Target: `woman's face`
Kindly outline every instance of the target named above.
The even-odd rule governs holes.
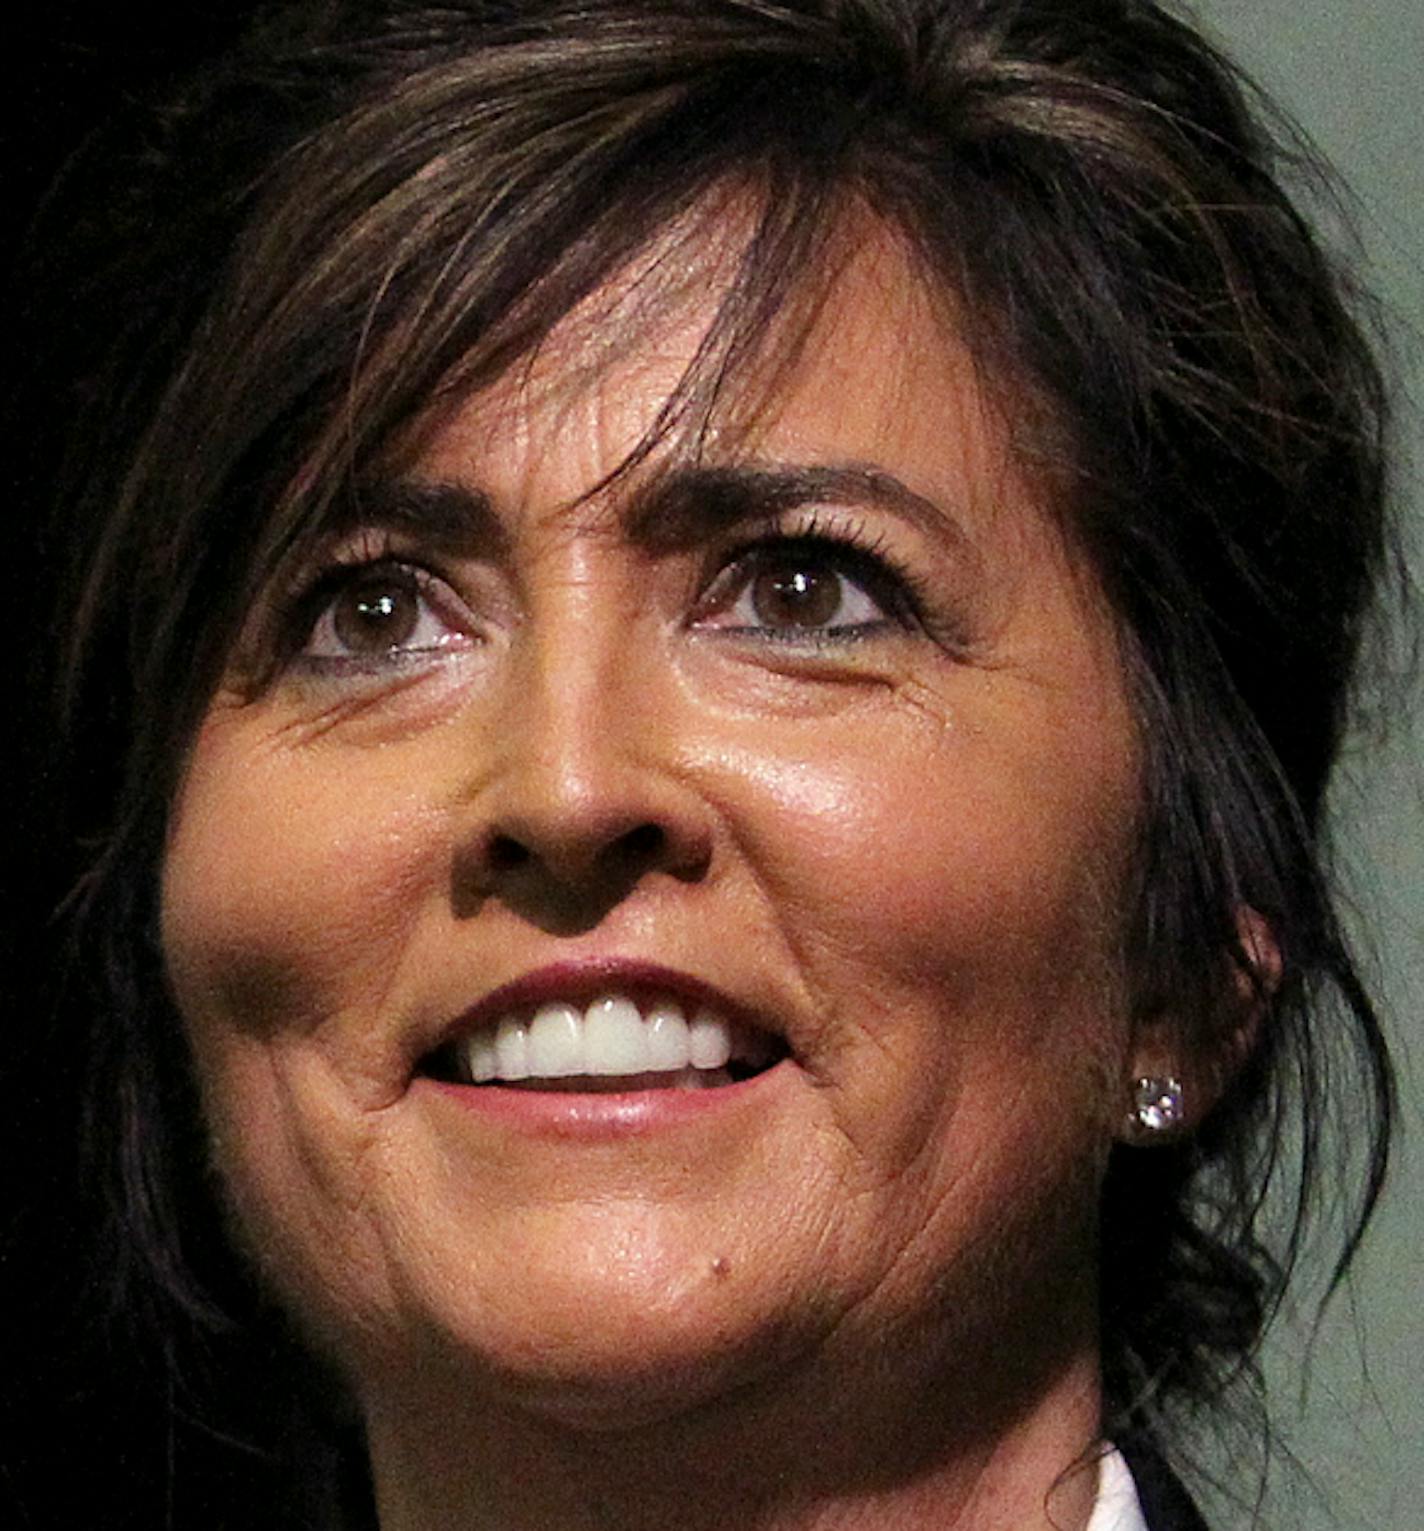
[[[438,417],[363,502],[370,515],[252,623],[285,644],[279,677],[254,699],[234,683],[207,711],[174,809],[162,925],[172,985],[192,1039],[219,1171],[244,1238],[287,1301],[369,1395],[417,1374],[569,1417],[645,1417],[808,1365],[904,1348],[938,1368],[992,1345],[1091,1347],[1093,1218],[1101,1169],[1132,1065],[1118,954],[1137,803],[1137,741],[1109,617],[1009,453],[1006,425],[979,393],[973,368],[890,238],[863,239],[792,366],[758,401],[754,420],[711,433],[696,461],[663,450],[603,488],[668,397],[712,315],[719,256],[678,254],[682,283],[659,307],[622,288],[567,321],[527,369]],[[469,1082],[500,1067],[535,1079]],[[724,1031],[738,1061],[718,1069]]]

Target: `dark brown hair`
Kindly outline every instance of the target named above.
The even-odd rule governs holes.
[[[243,44],[116,128],[73,167],[59,199],[68,256],[59,269],[76,321],[77,420],[58,497],[55,544],[73,558],[62,674],[69,774],[53,817],[85,850],[67,906],[72,953],[63,1005],[96,1072],[91,1122],[129,1309],[147,1303],[160,1330],[240,1304],[211,1210],[185,1046],[165,991],[154,925],[165,819],[186,747],[253,597],[281,561],[319,535],[373,460],[435,401],[498,378],[657,233],[720,189],[737,188],[752,223],[720,315],[656,431],[696,432],[739,367],[762,351],[788,296],[816,278],[848,208],[866,207],[904,236],[932,284],[952,299],[983,372],[1034,420],[1023,439],[1116,611],[1143,721],[1147,758],[1140,891],[1126,938],[1139,1017],[1218,1039],[1241,1026],[1244,985],[1260,1015],[1259,1040],[1233,1087],[1198,1134],[1170,1150],[1116,1150],[1104,1202],[1102,1319],[1109,1430],[1161,1433],[1174,1402],[1211,1403],[1245,1369],[1282,1290],[1320,1183],[1332,1112],[1349,1118],[1342,1261],[1353,1251],[1383,1176],[1393,1098],[1388,1053],[1331,904],[1321,813],[1373,597],[1390,569],[1381,380],[1344,281],[1281,186],[1292,165],[1232,69],[1192,28],[1142,0],[517,0],[437,6],[311,2],[269,8]],[[1243,908],[1262,916],[1281,955],[1278,980],[1263,984],[1238,934]],[[1286,1189],[1284,1236],[1267,1239],[1268,1190]]]

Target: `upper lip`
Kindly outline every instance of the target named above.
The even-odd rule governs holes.
[[[564,961],[536,968],[492,990],[448,1022],[434,1040],[432,1051],[468,1036],[512,1012],[536,1008],[542,1003],[560,1001],[584,1005],[611,993],[635,1000],[668,999],[680,1002],[689,1015],[703,1005],[726,1020],[785,1041],[784,1028],[762,1008],[743,1003],[707,981],[657,963],[634,959],[600,957]]]

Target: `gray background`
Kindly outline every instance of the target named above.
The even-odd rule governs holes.
[[[1424,708],[1417,688],[1406,706],[1395,706],[1388,737],[1363,735],[1350,751],[1336,796],[1343,868],[1365,948],[1389,1007],[1390,1028],[1403,1068],[1404,1122],[1398,1168],[1351,1286],[1332,1306],[1313,1344],[1309,1310],[1278,1327],[1267,1355],[1277,1422],[1307,1472],[1274,1474],[1267,1521],[1282,1531],[1424,1531],[1424,944]],[[1404,392],[1399,435],[1409,458],[1401,483],[1417,578],[1424,569],[1424,195],[1424,0],[1197,0],[1195,16],[1288,109],[1340,172],[1356,196],[1368,277],[1389,310],[1397,374]],[[1216,1507],[1221,1531],[1250,1522],[1244,1511]]]

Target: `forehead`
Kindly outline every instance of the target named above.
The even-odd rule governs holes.
[[[1011,506],[1047,523],[1017,459],[1013,415],[1000,390],[989,387],[959,331],[950,295],[933,289],[901,237],[869,215],[847,216],[831,233],[812,270],[792,285],[771,321],[722,373],[718,326],[740,300],[734,288],[748,220],[721,206],[678,224],[558,325],[541,347],[491,387],[430,411],[406,439],[397,457],[397,469],[423,479],[475,484],[509,514],[597,512],[609,498],[599,492],[647,449],[650,466],[687,454],[716,463],[745,461],[885,468],[923,497],[986,528]]]

